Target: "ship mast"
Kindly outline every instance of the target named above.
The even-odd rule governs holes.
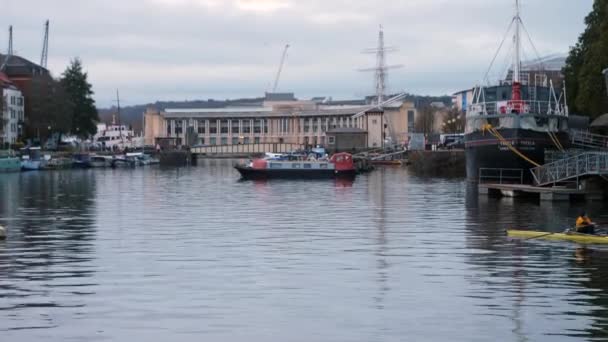
[[[515,47],[514,48],[515,51],[514,56],[513,66],[512,89],[512,99],[511,109],[512,113],[521,113],[523,105],[522,102],[520,77],[521,71],[521,62],[520,57],[521,51],[520,30],[520,26],[521,22],[520,13],[519,0],[515,0],[515,15],[513,20],[515,25],[514,42]]]
[[[515,0],[516,11],[514,19],[515,23],[515,27],[514,40],[515,47],[513,71],[513,82],[520,83],[520,72],[521,72],[520,68],[521,64],[520,55],[521,44],[520,37],[520,23],[521,21],[519,7],[519,0]]]

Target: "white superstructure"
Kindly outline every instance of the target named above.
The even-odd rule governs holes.
[[[97,124],[97,132],[94,138],[94,142],[107,149],[117,149],[121,150],[125,148],[135,148],[142,147],[143,143],[143,137],[134,135],[133,130],[124,125],[118,125],[113,122],[112,124],[108,125],[104,123]]]

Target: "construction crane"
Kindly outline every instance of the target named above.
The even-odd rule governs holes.
[[[288,48],[291,46],[288,44],[286,44],[281,58],[280,63],[275,79],[273,87],[273,93],[275,93],[277,89],[280,77],[284,63],[286,59]]]
[[[7,53],[3,62],[0,66],[0,71],[4,70],[9,60],[13,54],[13,30],[12,26],[13,25],[9,26],[9,35],[8,48]]]
[[[45,25],[44,37],[43,42],[43,46],[41,55],[40,66],[41,66],[46,69],[47,68],[48,56],[48,50],[49,30],[49,20],[46,20]]]

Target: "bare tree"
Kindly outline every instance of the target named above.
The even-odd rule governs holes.
[[[415,128],[417,133],[423,133],[427,136],[432,133],[433,133],[434,129],[435,121],[435,112],[432,107],[426,106],[421,108],[418,112],[418,116],[416,117],[415,124]]]
[[[464,113],[458,110],[457,108],[453,107],[447,113],[444,120],[441,125],[443,133],[462,133],[464,130],[465,117]]]

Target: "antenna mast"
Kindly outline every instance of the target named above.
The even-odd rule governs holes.
[[[384,34],[382,25],[380,25],[377,48],[368,49],[364,50],[364,53],[372,53],[376,55],[376,68],[362,69],[359,71],[373,71],[375,74],[375,81],[376,103],[381,105],[384,101],[386,90],[386,84],[388,77],[388,70],[401,67],[401,65],[389,66],[386,65],[386,53],[397,51],[397,49],[390,47],[385,47],[384,42]]]
[[[46,69],[47,68],[48,56],[48,50],[49,30],[49,20],[46,20],[45,25],[45,30],[43,42],[43,46],[41,56],[40,65]]]
[[[275,93],[278,87],[278,84],[282,70],[284,64],[286,59],[288,48],[291,46],[288,44],[286,44],[281,58],[279,68],[276,75],[273,87],[273,93]]]

